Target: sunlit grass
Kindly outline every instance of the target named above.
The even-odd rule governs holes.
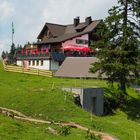
[[[79,87],[83,86],[90,87],[96,86],[101,87],[107,87],[106,82],[101,80],[94,80],[90,79],[86,80],[81,79],[59,78],[54,78],[56,77],[50,78],[17,73],[7,72],[2,71],[2,65],[0,65],[0,106],[18,110],[27,115],[35,118],[48,119],[58,121],[73,121],[79,123],[92,129],[98,130],[100,127],[104,131],[112,134],[116,136],[122,140],[132,140],[134,137],[134,131],[138,132],[137,133],[137,139],[140,139],[140,131],[139,118],[138,114],[140,106],[140,99],[138,94],[131,88],[127,89],[130,96],[130,106],[127,107],[126,110],[122,110],[118,109],[114,115],[98,117],[93,115],[93,119],[91,122],[91,114],[83,110],[79,107],[74,104],[73,99],[72,92],[67,94],[66,102],[64,99],[64,93],[61,89],[61,87]],[[51,135],[44,133],[44,126],[37,126],[35,127],[29,124],[23,123],[23,129],[28,128],[29,132],[29,138],[34,139],[34,133],[38,133],[37,139],[42,139],[42,137],[53,139],[64,139],[66,138],[55,137]],[[13,140],[15,135],[19,136],[18,132],[15,130],[12,136],[12,129],[8,126],[12,123],[12,119],[11,121],[4,117],[2,117],[0,122],[6,122],[4,127],[1,127],[0,136],[8,135],[4,139],[8,139],[10,135]],[[83,138],[84,136],[82,132],[79,132],[77,139]],[[77,130],[73,130],[71,137],[67,137],[67,139],[72,139],[73,134],[75,134]],[[9,133],[4,131],[9,129]],[[26,135],[25,131],[22,136]],[[38,131],[37,127],[41,127]],[[13,129],[19,129],[17,127]],[[28,137],[24,138],[28,139]]]

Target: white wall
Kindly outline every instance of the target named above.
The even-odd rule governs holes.
[[[59,63],[55,61],[51,60],[51,70],[58,70],[59,66]]]
[[[17,60],[17,65],[19,66],[23,66],[23,62],[21,60]]]
[[[33,60],[30,60],[31,64],[31,65],[28,66],[32,68],[43,69],[50,70],[50,60],[43,60],[43,65],[41,67],[41,60],[39,60],[39,65],[37,67],[37,62],[38,61],[34,60],[35,61],[35,65],[33,67]]]
[[[37,67],[37,62],[38,61],[34,60],[35,61],[35,65],[33,67],[33,60],[30,60],[30,65],[28,65],[28,67],[40,69],[51,70],[58,70],[59,66],[59,63],[55,61],[51,60],[43,60],[43,64],[41,67],[41,60],[39,60],[39,64]],[[19,66],[23,66],[23,61],[19,61],[18,59],[17,64]]]

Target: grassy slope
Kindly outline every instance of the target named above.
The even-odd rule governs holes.
[[[41,118],[46,119],[47,115],[49,119],[67,121],[75,121],[92,128],[93,124],[99,128],[103,128],[103,130],[117,136],[122,140],[132,140],[134,136],[134,130],[138,133],[136,138],[140,139],[140,135],[138,132],[140,132],[140,125],[137,124],[139,119],[137,114],[140,107],[140,100],[138,95],[134,91],[129,89],[129,93],[134,96],[130,102],[132,104],[124,112],[120,111],[117,111],[116,115],[112,116],[100,117],[93,116],[93,122],[90,121],[90,114],[84,111],[73,103],[72,95],[67,95],[67,99],[65,103],[64,98],[64,93],[60,89],[55,87],[67,86],[69,85],[71,86],[76,84],[76,85],[80,86],[80,80],[76,79],[50,78],[27,75],[15,73],[5,72],[0,67],[0,106],[15,109],[30,116],[37,118]],[[93,82],[93,85],[102,85],[102,82],[93,80],[87,80],[90,82]],[[54,81],[54,89],[52,89],[53,85]],[[38,131],[37,129],[33,131]],[[132,121],[135,119],[136,121]],[[41,133],[43,132],[38,132]]]
[[[78,140],[84,140],[85,136],[86,136],[86,132],[81,131],[76,129],[71,129],[71,134],[70,134],[66,136],[59,136],[53,135],[47,131],[48,127],[52,127],[54,128],[56,126],[44,125],[40,125],[22,122],[15,120],[13,120],[7,117],[0,115],[0,140],[61,140],[59,139],[64,140],[70,139],[68,140],[73,140],[73,136],[74,137]]]

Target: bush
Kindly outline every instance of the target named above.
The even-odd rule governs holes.
[[[95,135],[95,134],[90,132],[90,130],[88,130],[87,133],[86,138],[85,136],[86,140],[101,140],[101,138],[100,137]]]
[[[109,114],[113,114],[114,112],[114,110],[118,109],[116,108],[121,108],[125,106],[127,102],[128,99],[126,98],[128,98],[127,95],[124,95],[121,90],[115,89],[117,88],[111,87],[112,88],[108,87],[110,88],[105,88],[105,92],[104,105],[104,113],[105,115]]]
[[[102,130],[103,132],[103,128],[99,127],[94,121],[93,126],[93,128],[96,129],[96,130],[101,132]]]
[[[59,134],[65,136],[69,135],[71,130],[71,127],[69,126],[61,126],[61,129],[59,130]]]

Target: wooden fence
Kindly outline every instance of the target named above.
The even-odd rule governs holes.
[[[52,71],[46,70],[37,69],[33,68],[26,68],[18,66],[6,65],[3,63],[4,69],[5,71],[16,72],[30,74],[37,75],[41,76],[52,77],[53,75]]]

